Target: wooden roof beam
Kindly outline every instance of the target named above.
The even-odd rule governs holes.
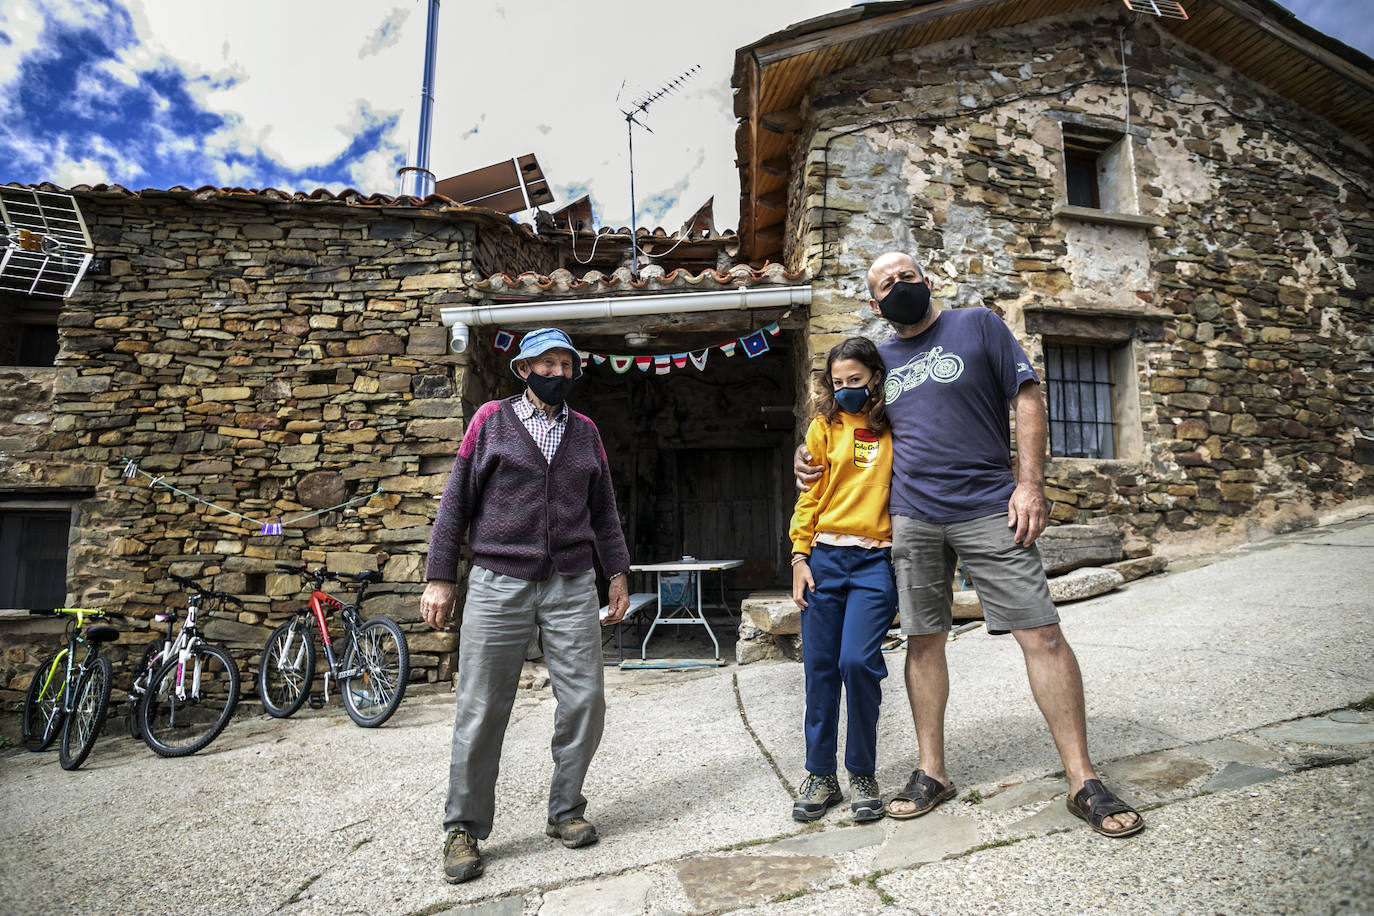
[[[760,171],[768,175],[775,177],[782,177],[788,174],[789,163],[787,159],[782,157],[775,157],[763,161],[760,166]]]
[[[785,211],[787,206],[787,195],[785,191],[777,191],[762,196],[758,198],[758,205],[774,211]]]
[[[763,128],[775,134],[783,135],[790,134],[800,129],[804,123],[799,109],[793,108],[760,114],[757,120]]]
[[[768,48],[759,48],[753,51],[754,58],[763,67],[781,60],[855,40],[874,37],[895,28],[917,24],[984,7],[1002,5],[1006,0],[945,0],[916,8],[838,26],[799,40],[788,40]]]

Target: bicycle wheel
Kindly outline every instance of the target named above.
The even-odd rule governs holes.
[[[138,718],[144,741],[157,754],[164,757],[182,757],[203,749],[221,733],[228,723],[238,702],[240,677],[236,663],[227,651],[215,645],[199,643],[192,649],[183,668],[179,658],[174,657],[157,670],[139,706]]]
[[[70,770],[78,768],[86,759],[103,727],[111,691],[112,677],[112,667],[109,659],[102,656],[94,659],[82,674],[77,686],[71,712],[64,726],[59,747],[59,761],[63,769]]]
[[[344,655],[343,670],[348,671],[358,669],[358,674],[342,679],[342,692],[346,710],[355,723],[362,727],[377,727],[392,715],[403,699],[409,672],[408,647],[403,633],[395,622],[386,617],[377,617],[364,623],[355,633]]]
[[[138,667],[134,669],[136,673],[134,686],[131,690],[126,719],[126,723],[131,737],[138,739],[144,737],[139,723],[139,708],[142,696],[146,693],[151,676],[160,664],[154,664],[159,657],[164,647],[163,640],[157,640],[146,647]],[[141,683],[143,694],[136,693]]]
[[[313,677],[315,662],[315,648],[308,628],[297,619],[281,625],[273,632],[264,648],[258,673],[258,694],[265,711],[277,718],[287,717],[295,713],[307,699]]]
[[[62,693],[65,683],[65,650],[44,658],[35,671],[25,699],[22,729],[22,741],[32,752],[48,749],[59,734],[65,717],[61,701]]]

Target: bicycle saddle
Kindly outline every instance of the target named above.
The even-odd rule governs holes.
[[[112,642],[117,640],[119,635],[119,630],[114,627],[106,625],[96,624],[88,626],[85,630],[85,638],[91,642],[96,643]]]

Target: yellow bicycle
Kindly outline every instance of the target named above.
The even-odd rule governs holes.
[[[118,630],[105,624],[87,624],[86,617],[104,617],[106,612],[77,608],[58,608],[51,611],[35,611],[34,614],[71,614],[63,648],[40,663],[26,694],[22,727],[22,741],[32,752],[49,748],[60,732],[59,761],[64,770],[76,769],[85,761],[103,726],[111,692],[112,668],[110,661],[99,654],[101,645],[118,639]]]

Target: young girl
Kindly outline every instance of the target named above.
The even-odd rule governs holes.
[[[818,412],[807,431],[806,446],[823,469],[820,479],[798,497],[790,530],[793,553],[793,599],[800,609],[806,692],[805,732],[807,776],[792,811],[794,819],[812,822],[843,800],[837,780],[836,750],[841,684],[846,695],[848,724],[845,755],[856,823],[881,819],[884,808],[875,778],[877,723],[883,678],[888,675],[880,644],[895,615],[896,593],[890,555],[892,532],[888,509],[892,459],[891,436],[884,410],[884,367],[875,345],[866,338],[852,337],[830,350],[820,385]]]

